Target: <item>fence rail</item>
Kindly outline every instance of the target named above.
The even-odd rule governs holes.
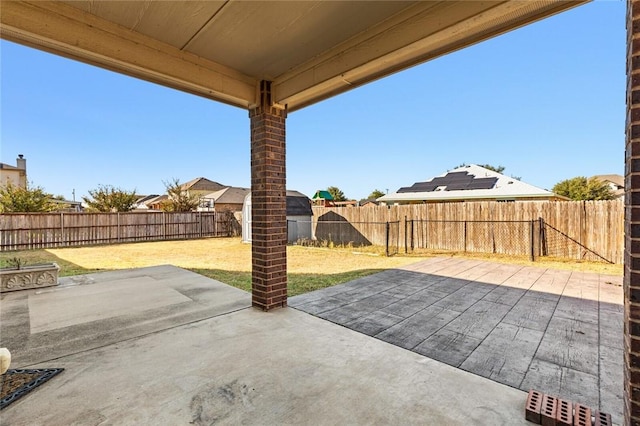
[[[324,235],[332,235],[338,242],[339,229],[351,226],[360,233],[358,237],[374,245],[386,245],[384,228],[370,224],[401,221],[398,238],[406,248],[431,248],[445,250],[536,256],[544,255],[575,259],[587,259],[622,264],[624,251],[624,206],[621,200],[607,201],[561,202],[523,202],[507,203],[485,202],[442,203],[354,208],[345,207],[337,208],[314,207],[314,226],[322,226]]]
[[[238,235],[239,225],[232,214],[211,212],[182,212],[178,213],[160,212],[146,213],[43,213],[0,214],[0,251],[78,246],[130,242],[187,239]]]

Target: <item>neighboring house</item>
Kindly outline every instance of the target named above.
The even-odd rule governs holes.
[[[302,239],[312,239],[312,218],[313,214],[311,200],[305,195],[297,191],[286,190],[286,210],[287,226],[288,242],[292,243]],[[242,242],[251,242],[251,194],[249,193],[245,198],[242,213]]]
[[[227,185],[223,185],[217,182],[207,179],[203,177],[199,177],[185,183],[181,185],[182,190],[187,192],[190,195],[196,195],[199,197],[215,192],[228,187]]]
[[[49,200],[60,207],[55,210],[58,212],[64,212],[79,213],[83,211],[82,203],[79,201],[64,200],[54,199]]]
[[[359,203],[360,208],[361,207],[375,207],[379,205],[379,202],[375,199],[369,199],[361,201]]]
[[[425,182],[418,182],[409,187],[400,188],[396,192],[382,196],[376,200],[387,204],[406,204],[438,202],[491,201],[500,201],[549,200],[569,200],[567,198],[477,165],[472,164],[459,167]]]
[[[144,204],[147,208],[147,210],[154,210],[158,211],[162,210],[162,205],[165,201],[169,199],[168,195],[164,194],[165,195],[159,195],[144,202]]]
[[[334,205],[334,201],[332,195],[328,191],[324,190],[317,190],[312,199],[314,206],[330,207]]]
[[[0,186],[6,186],[9,182],[14,186],[27,189],[27,177],[26,160],[21,153],[16,160],[16,166],[9,165],[4,163],[0,163]]]
[[[605,175],[597,175],[592,177],[608,184],[612,192],[617,199],[624,199],[624,193],[625,195],[624,186],[624,177],[620,175],[616,174],[607,174]]]
[[[150,202],[161,195],[155,194],[151,194],[153,195],[140,196],[140,198],[138,198],[134,204],[134,210],[149,210],[150,208],[148,204],[149,200]]]
[[[347,200],[343,201],[333,201],[333,206],[336,207],[356,207],[358,204],[359,203],[355,200]]]
[[[250,188],[234,187],[228,187],[202,196],[198,211],[215,211],[219,212],[226,211],[237,212],[242,211],[245,198],[250,192]]]

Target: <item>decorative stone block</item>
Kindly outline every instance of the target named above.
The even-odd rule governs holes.
[[[0,348],[0,375],[3,375],[8,370],[11,363],[11,356],[10,351],[6,348]]]
[[[58,285],[58,278],[59,266],[55,263],[50,264],[32,265],[24,266],[18,269],[14,267],[0,269],[0,293],[14,291],[48,287]]]

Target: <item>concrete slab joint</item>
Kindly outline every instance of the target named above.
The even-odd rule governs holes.
[[[252,305],[266,311],[287,305],[287,270],[286,255],[287,233],[286,210],[286,152],[285,135],[286,109],[272,102],[271,82],[261,80],[258,97],[260,104],[249,111],[251,130],[251,169],[252,215]]]

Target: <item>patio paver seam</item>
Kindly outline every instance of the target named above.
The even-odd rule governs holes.
[[[539,350],[545,335],[546,335],[549,325],[556,311],[562,297],[562,292],[559,298],[556,300],[553,312],[552,312],[547,321],[545,328],[543,332],[543,336],[538,343],[531,359],[523,377],[521,381],[517,387],[522,390],[522,386],[527,376],[526,372],[530,370],[533,363]],[[564,283],[563,292],[567,284],[568,280]]]
[[[448,325],[458,317],[453,318],[441,327],[433,332],[415,345],[407,349],[416,353],[418,353],[414,350],[432,336],[441,330]],[[524,266],[519,268],[510,275],[503,280],[500,284],[490,284],[495,286],[496,288],[501,287],[503,283],[509,279],[522,270]],[[398,324],[404,321],[406,321],[433,305],[435,301],[401,321]],[[478,283],[481,278],[491,272],[487,272],[489,273],[483,275],[475,280],[468,280],[469,282],[459,289],[458,291],[465,287]],[[470,309],[480,301],[483,300],[486,295],[484,296],[462,311],[459,316],[463,315],[466,312]],[[474,351],[481,345],[488,335],[488,333],[474,349]],[[391,326],[381,331],[372,337],[375,337],[386,331],[393,326]],[[502,322],[502,319],[512,310],[510,309],[501,319],[498,323]],[[462,278],[457,278],[457,275],[463,272],[463,271],[457,274],[452,276],[452,278],[460,279]],[[486,294],[490,294],[494,289]],[[478,265],[473,265],[473,267],[480,266]],[[463,262],[460,262],[455,264],[457,265]],[[469,356],[474,352],[472,351]],[[470,267],[466,270],[471,269]],[[446,269],[445,267],[441,269]],[[511,307],[515,306],[515,304]]]
[[[498,324],[501,324],[504,319],[514,308],[517,304],[527,293],[540,278],[544,273],[544,271],[539,277],[534,280],[527,290],[516,300],[508,311],[507,311],[493,328],[492,331],[496,328]],[[496,285],[496,287],[486,294],[476,302],[467,309],[469,309],[477,303],[482,300],[495,290],[501,287],[508,279],[512,277],[524,268],[523,267],[514,272],[511,276],[507,278],[500,284]],[[465,361],[473,355],[473,354],[482,344],[489,336],[491,333],[490,331],[476,346],[469,354],[465,359]],[[478,374],[472,371],[463,369],[463,370],[468,371],[474,374]],[[469,285],[479,282],[477,281],[472,281]],[[535,356],[535,351],[532,357],[532,361]],[[522,380],[518,387],[519,389],[522,382]],[[464,362],[462,360],[461,366]],[[539,341],[538,345],[541,343]],[[460,366],[456,368],[461,368]],[[537,347],[536,350],[537,353]]]
[[[410,349],[411,350],[413,351],[419,346],[432,336],[444,328],[459,317],[463,315],[464,313],[468,311],[479,302],[481,301],[489,294],[495,289],[493,289],[488,293],[483,296],[461,312],[460,313],[457,317],[453,318],[441,327],[440,328],[436,330],[424,339]],[[466,357],[468,358],[482,343],[487,338],[490,333],[490,331],[478,344],[471,353]],[[458,291],[470,285],[476,284],[479,282],[475,280],[472,280],[467,284],[460,289]],[[511,310],[510,308],[503,316],[497,324],[501,323],[504,318]],[[496,288],[500,287],[502,285],[500,284],[495,286],[497,287]],[[432,306],[435,302],[428,306]],[[494,326],[492,330],[496,328]],[[513,310],[513,307],[515,304],[512,307]],[[519,298],[518,301],[520,300]],[[419,311],[420,312],[423,310]],[[418,313],[414,314],[415,315]]]

